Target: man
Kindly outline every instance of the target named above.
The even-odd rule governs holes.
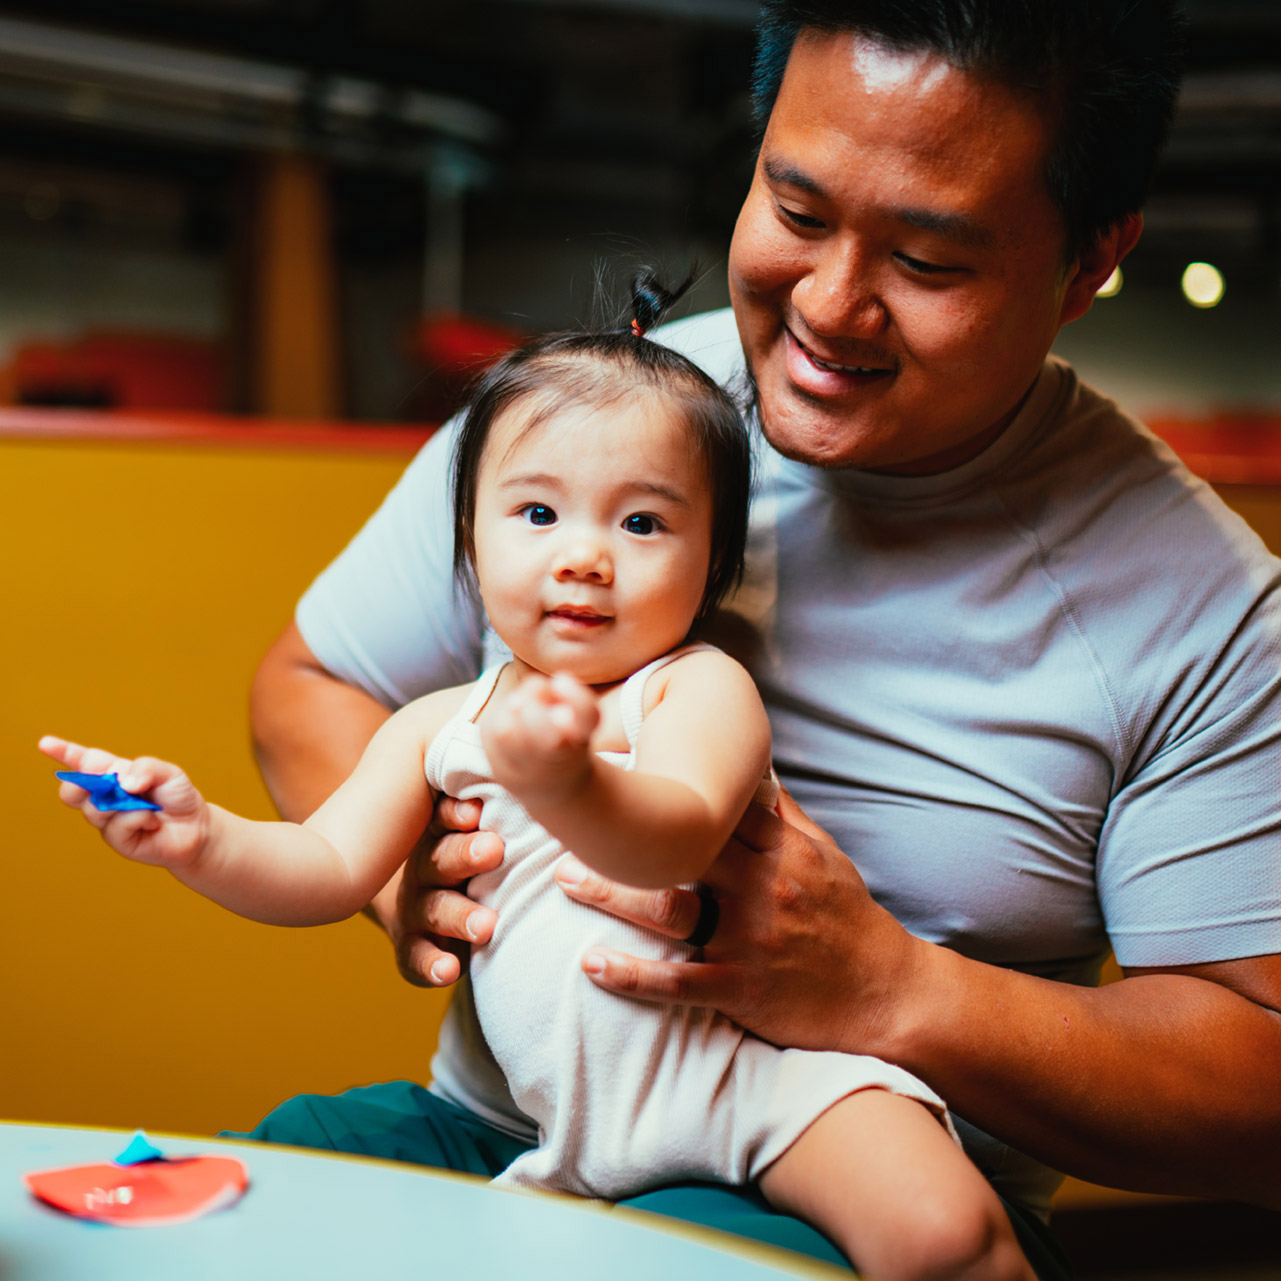
[[[729,257],[735,331],[725,313],[671,325],[664,339],[730,378],[746,360],[754,380],[764,447],[748,581],[727,621],[727,645],[746,660],[763,692],[775,735],[776,763],[802,810],[748,817],[706,880],[717,914],[683,890],[646,895],[567,868],[561,886],[573,896],[673,935],[708,937],[701,961],[653,965],[601,950],[587,953],[583,969],[600,986],[649,1000],[708,1004],[777,1044],[871,1053],[904,1065],[933,1085],[955,1109],[969,1150],[1009,1203],[1026,1249],[1043,1277],[1058,1274],[1036,1218],[1061,1170],[1108,1185],[1281,1204],[1281,836],[1274,804],[1281,760],[1281,577],[1275,559],[1151,437],[1046,355],[1059,328],[1087,311],[1097,289],[1138,239],[1138,210],[1174,99],[1171,65],[1175,23],[1163,2],[766,3],[755,87],[768,123]],[[267,779],[288,816],[311,810],[348,770],[387,708],[423,691],[474,677],[483,627],[451,596],[444,441],[429,445],[353,547],[318,582],[261,669],[254,709]],[[487,942],[494,916],[451,889],[502,857],[486,834],[448,836],[378,906],[405,970],[422,983],[451,984],[460,973],[449,940]],[[440,1104],[407,1095],[300,1101],[272,1115],[259,1136],[392,1153],[374,1137],[439,1126]],[[483,1067],[466,999],[454,1002],[436,1067],[438,1086],[462,1111],[437,1153],[467,1127],[484,1159],[502,1163],[496,1136],[528,1142]],[[1093,982],[1109,945],[1127,977],[1101,990]],[[474,1159],[431,1155],[426,1138],[394,1150],[410,1160]],[[698,1218],[680,1193],[641,1202]],[[745,1234],[784,1239],[792,1229],[739,1221]],[[723,1201],[702,1216],[733,1227]]]

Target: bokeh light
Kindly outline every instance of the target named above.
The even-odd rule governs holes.
[[[1208,308],[1216,306],[1222,298],[1225,291],[1225,283],[1222,274],[1211,264],[1204,262],[1193,262],[1188,265],[1183,274],[1182,287],[1185,296],[1192,305],[1199,308]]]

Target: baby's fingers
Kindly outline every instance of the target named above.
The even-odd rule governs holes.
[[[125,768],[119,773],[118,782],[124,790],[136,795],[143,795],[166,784],[178,779],[185,781],[185,776],[179,766],[151,757],[140,757],[125,764]]]
[[[38,743],[39,750],[75,772],[94,773],[122,772],[130,766],[130,761],[99,748],[91,748],[52,736],[44,736]]]
[[[157,811],[140,811],[106,812],[101,815],[103,823],[95,823],[105,840],[117,851],[130,857],[137,857],[139,844],[162,827],[163,821]]]
[[[555,701],[552,714],[554,722],[577,740],[587,742],[600,719],[598,696],[591,689],[569,673],[557,672],[550,681],[550,691]]]
[[[41,737],[37,745],[39,751],[55,760],[59,763],[72,769],[78,768],[78,762],[85,749],[79,745],[51,735],[46,735]]]
[[[589,735],[582,732],[573,708],[558,700],[547,700],[541,697],[523,702],[513,709],[513,714],[525,739],[545,754],[585,745]]]

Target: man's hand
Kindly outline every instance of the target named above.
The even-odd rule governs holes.
[[[654,962],[595,947],[584,956],[583,968],[600,987],[654,1001],[714,1007],[756,1034],[779,1045],[873,1053],[891,1038],[895,999],[907,991],[920,943],[874,902],[849,859],[784,792],[779,817],[756,805],[750,806],[730,842],[703,879],[720,903],[719,922],[699,962]],[[570,897],[676,939],[688,937],[699,918],[698,896],[685,890],[640,891],[605,880],[569,858],[558,867],[557,879]]]
[[[438,802],[432,824],[407,862],[370,907],[393,943],[398,968],[406,980],[419,986],[449,986],[461,976],[470,944],[489,942],[497,919],[493,910],[476,904],[465,895],[466,882],[474,875],[495,869],[502,862],[503,844],[497,834],[476,831],[480,815],[480,803],[444,797]]]

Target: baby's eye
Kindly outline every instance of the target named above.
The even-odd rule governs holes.
[[[657,518],[649,514],[640,513],[629,516],[622,522],[622,526],[627,532],[643,536],[653,534],[661,528],[661,524]]]
[[[557,520],[557,516],[554,510],[543,504],[529,504],[521,509],[521,514],[532,524],[538,526],[546,526],[554,524]]]

